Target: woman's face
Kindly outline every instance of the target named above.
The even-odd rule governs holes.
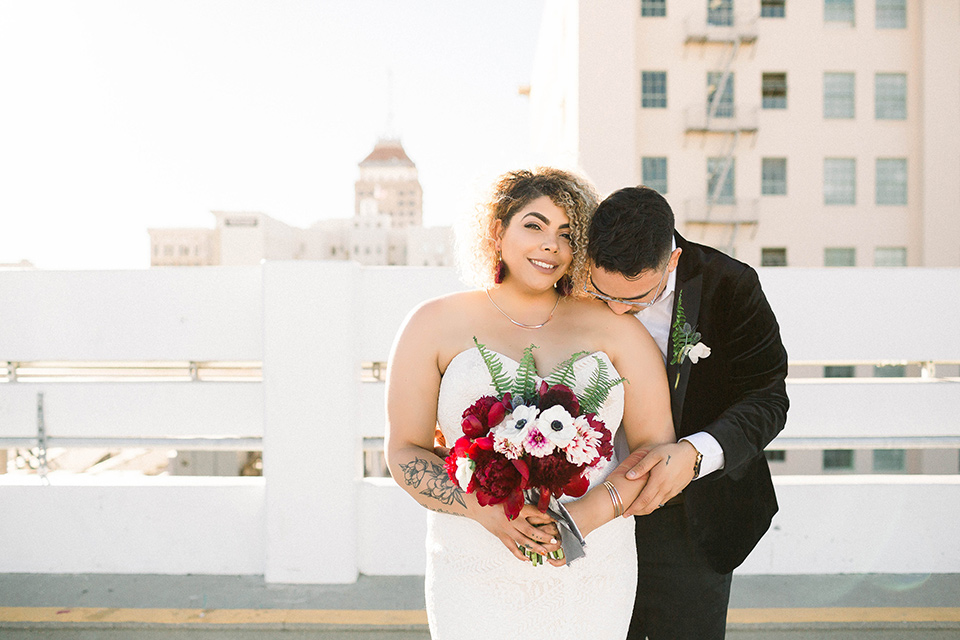
[[[507,267],[507,278],[514,278],[531,288],[539,289],[552,287],[567,270],[572,260],[570,221],[566,213],[547,196],[540,196],[516,212],[506,227],[499,220],[495,230],[502,259]]]

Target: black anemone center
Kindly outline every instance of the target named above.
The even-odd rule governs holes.
[[[518,419],[515,424],[515,428],[519,430],[523,428],[525,425],[527,421],[526,419]]]
[[[559,420],[555,420],[551,422],[551,426],[552,430],[558,432],[562,431],[564,427],[561,421]]]

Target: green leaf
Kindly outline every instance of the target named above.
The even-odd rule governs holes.
[[[551,386],[562,384],[572,389],[575,383],[574,364],[581,358],[590,354],[588,351],[581,351],[572,355],[566,360],[558,365],[545,380]]]
[[[473,340],[486,366],[491,377],[492,383],[498,395],[501,396],[510,390],[510,380],[508,375],[503,372],[503,365],[494,353],[490,351],[474,337]]]
[[[539,348],[532,344],[525,348],[518,367],[513,387],[513,393],[520,396],[529,401],[533,401],[536,391],[536,377],[537,373],[536,366],[533,356],[533,349]]]
[[[614,380],[610,378],[606,362],[597,356],[594,356],[598,366],[595,370],[582,394],[580,396],[580,406],[582,413],[594,413],[602,406],[609,394],[609,391],[616,386],[626,381],[625,377]]]

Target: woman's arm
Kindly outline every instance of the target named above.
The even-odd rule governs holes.
[[[631,316],[620,316],[607,330],[613,341],[606,349],[620,375],[627,379],[624,385],[624,412],[622,425],[630,451],[634,452],[627,460],[635,464],[654,446],[675,441],[668,384],[662,356],[654,341],[639,322]],[[607,489],[597,485],[581,499],[565,505],[584,535],[615,518],[614,506]],[[624,461],[608,479],[620,494],[624,509],[630,505],[643,488],[644,482],[628,481],[623,475],[630,467]]]
[[[396,482],[423,506],[437,512],[468,517],[477,521],[497,537],[520,560],[529,560],[516,546],[523,545],[543,555],[558,548],[555,529],[545,527],[541,529],[526,521],[529,515],[539,525],[543,519],[535,519],[535,507],[525,508],[517,519],[511,521],[506,518],[502,505],[480,506],[473,494],[467,494],[450,479],[443,466],[443,460],[433,453],[437,406],[440,382],[438,336],[442,335],[442,315],[437,307],[443,304],[434,300],[414,311],[401,329],[392,349],[388,370],[386,396],[387,417],[385,450],[388,467]]]

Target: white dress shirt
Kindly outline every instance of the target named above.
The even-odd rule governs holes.
[[[667,359],[667,348],[671,326],[676,278],[675,268],[669,275],[665,288],[654,304],[639,311],[636,316],[645,327],[655,341],[660,350],[666,365]],[[721,446],[713,436],[705,432],[698,432],[686,437],[680,438],[691,443],[702,456],[699,477],[703,477],[724,467],[724,455]],[[672,250],[676,250],[676,243],[674,238]]]

